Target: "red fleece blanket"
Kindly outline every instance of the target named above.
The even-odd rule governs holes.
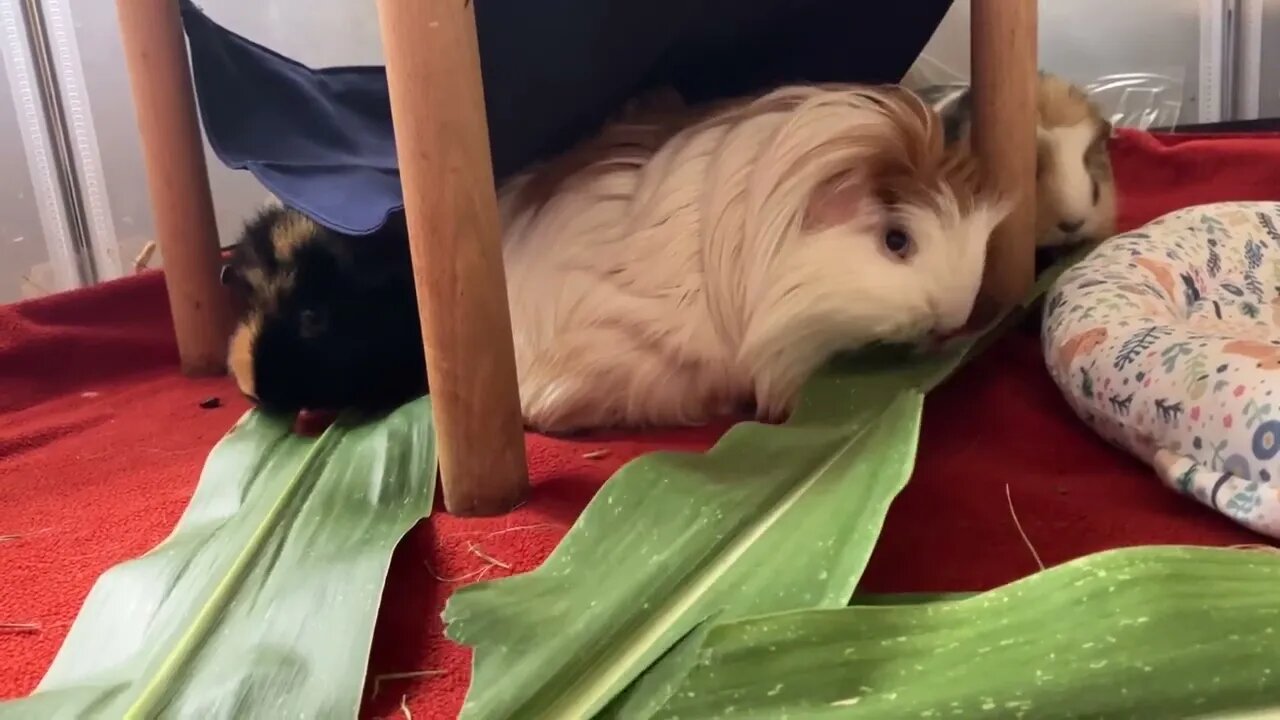
[[[0,699],[30,693],[48,666],[93,582],[107,567],[143,553],[165,537],[188,501],[208,451],[246,407],[228,379],[192,380],[180,378],[160,275],[148,275],[0,309],[0,670]],[[1236,544],[1262,541],[1217,514],[1165,489],[1144,466],[1104,444],[1075,419],[1044,371],[1034,329],[1027,328],[1004,339],[929,398],[916,475],[892,509],[862,586],[867,591],[980,590],[1035,572],[1035,561],[1018,533],[1010,506],[1046,565],[1104,549],[1146,543]],[[433,670],[428,677],[384,682],[365,702],[365,717],[398,717],[402,696],[416,718],[456,716],[468,684],[470,652],[443,639],[439,614],[449,593],[463,583],[531,570],[546,557],[599,486],[626,460],[653,449],[706,449],[729,424],[699,430],[603,435],[568,442],[531,435],[526,439],[535,487],[531,501],[509,517],[462,521],[439,512],[413,530],[395,553],[376,632],[369,675]],[[1113,144],[1123,228],[1185,205],[1224,200],[1280,200],[1280,136],[1153,136],[1125,131]],[[222,407],[203,409],[201,400],[220,397]]]

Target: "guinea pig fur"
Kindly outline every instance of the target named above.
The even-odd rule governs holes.
[[[1041,72],[1038,79],[1037,100],[1038,121],[1037,136],[1037,206],[1036,223],[1037,245],[1041,248],[1054,248],[1107,239],[1114,234],[1116,221],[1116,190],[1107,144],[1113,129],[1082,89],[1050,73]],[[971,117],[971,100],[968,86],[948,85],[921,89],[920,93],[943,117],[948,143],[968,143]]]
[[[380,231],[356,238],[328,230],[301,213],[272,203],[248,222],[223,271],[223,282],[230,286],[237,301],[238,320],[229,344],[228,366],[242,392],[268,410],[288,411],[355,408],[370,410],[388,409],[426,391],[423,353],[406,232],[402,215],[391,219]]]
[[[833,354],[878,341],[908,341],[961,328],[969,317],[980,284],[989,235],[1009,208],[992,194],[968,152],[945,150],[939,119],[918,97],[896,88],[852,86],[792,86],[756,99],[719,104],[693,121],[637,120],[612,126],[599,138],[558,161],[512,180],[501,193],[504,248],[522,407],[527,422],[536,428],[561,430],[616,425],[689,425],[754,404],[758,417],[771,420],[787,414],[804,379]]]
[[[752,406],[763,420],[788,414],[803,381],[831,355],[878,341],[911,341],[964,326],[979,290],[990,233],[1007,212],[1008,203],[994,196],[967,151],[945,148],[939,118],[917,97],[899,89],[855,86],[802,86],[695,109],[660,108],[611,124],[596,138],[503,184],[499,194],[504,258],[522,412],[528,427],[551,433],[606,427],[696,424]],[[423,362],[403,227],[385,229],[379,237],[348,238],[322,229],[291,210],[268,210],[250,226],[231,266],[251,301],[231,343],[230,365],[245,393],[281,407],[365,406],[374,398],[405,399],[421,386]]]

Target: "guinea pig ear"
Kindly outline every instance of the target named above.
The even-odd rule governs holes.
[[[811,196],[807,205],[802,227],[805,231],[816,231],[849,223],[872,207],[876,200],[870,192],[870,184],[865,178],[853,173],[847,173],[827,180],[818,185]]]

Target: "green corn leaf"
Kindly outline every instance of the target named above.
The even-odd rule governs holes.
[[[251,411],[213,448],[189,505],[170,536],[150,552],[106,571],[94,585],[54,662],[31,697],[0,704],[0,719],[143,718],[354,717],[358,711],[373,627],[392,550],[407,530],[431,511],[435,478],[435,453],[428,398],[406,404],[382,420],[362,424],[341,417],[318,439],[294,435],[288,421]]]
[[[885,377],[829,375],[816,379],[793,419],[783,426],[740,423],[706,454],[652,453],[627,464],[599,492],[548,560],[537,571],[459,589],[444,612],[450,637],[476,647],[471,689],[462,718],[590,718],[679,640],[714,613],[729,617],[794,608],[845,605],[868,557],[889,503],[910,476],[923,395]]]
[[[706,455],[653,453],[624,466],[597,495],[543,566],[528,574],[462,588],[451,597],[444,616],[450,638],[475,647],[471,685],[462,718],[648,718],[660,708],[692,667],[703,639],[714,623],[774,612],[846,605],[871,553],[889,505],[909,477],[913,466],[923,394],[940,383],[1010,323],[1019,320],[1058,275],[1080,256],[1077,252],[1042,275],[1026,302],[995,321],[988,330],[933,356],[911,356],[896,348],[884,348],[836,363],[807,385],[795,415],[782,427],[745,423],[734,428]]]
[[[1011,323],[1021,319],[1059,274],[1085,254],[1078,250],[1041,275],[1025,302],[996,320],[986,331],[934,356],[910,356],[890,347],[836,364],[808,384],[797,412],[782,428],[747,423],[734,428],[705,457],[657,452],[623,467],[590,504],[547,562],[533,573],[460,589],[450,600],[445,615],[449,637],[475,647],[471,689],[463,709],[463,718],[646,718],[656,712],[683,679],[712,623],[781,610],[844,606],[861,575],[888,508],[912,470],[922,398]],[[548,628],[574,625],[573,632],[548,632]]]
[[[1257,709],[1242,711],[1212,712],[1194,716],[1189,720],[1274,720],[1280,717],[1280,701]]]
[[[847,358],[833,367],[831,374],[879,384],[883,387],[910,388],[912,392],[927,392],[940,384],[970,359],[976,356],[1008,328],[1022,319],[1058,276],[1084,254],[1078,249],[1042,274],[1024,302],[995,318],[985,330],[960,340],[947,351],[929,355],[910,355],[899,348],[885,347],[863,352],[856,358]],[[735,609],[728,609],[697,625],[595,716],[598,720],[627,720],[652,717],[675,690],[696,661],[697,651],[713,623],[767,611],[757,598],[741,598]],[[856,604],[919,602],[956,598],[957,594],[920,594],[910,598],[905,595],[854,598]],[[851,587],[859,580],[876,538],[871,538],[865,548],[849,546],[849,552],[863,560],[848,579]],[[809,607],[837,607],[831,598],[823,598],[822,602]],[[883,519],[882,511],[874,525],[877,538]],[[890,503],[901,488],[899,485],[885,501]],[[787,581],[786,576],[778,576],[779,583]],[[808,512],[806,508],[799,508],[798,513]],[[802,583],[806,580],[801,576],[796,579]],[[918,437],[918,426],[912,437]]]
[[[656,714],[675,691],[696,662],[699,652],[709,630],[726,615],[719,614],[699,625],[645,672],[614,701],[596,716],[597,720],[648,718]],[[855,593],[850,605],[901,605],[948,601],[970,596],[976,593],[912,593],[866,594]],[[834,607],[834,604],[825,604],[821,607]]]
[[[892,350],[838,363],[809,382],[794,416],[783,426],[740,423],[706,454],[653,453],[624,466],[597,495],[543,566],[528,574],[462,588],[453,595],[444,614],[450,638],[475,647],[472,683],[462,718],[529,718],[644,717],[657,709],[686,673],[709,617],[719,621],[790,609],[845,606],[863,570],[889,507],[913,469],[923,392],[938,382],[968,357],[971,346],[962,343],[943,355],[907,359]],[[645,677],[618,697],[643,672]]]
[[[838,718],[852,720],[967,717],[1065,719],[1209,717],[1275,705],[1280,701],[1280,606],[1280,554],[1211,548],[1143,547],[1097,553],[964,600],[792,612],[715,625],[707,634],[696,668],[659,714],[658,718]]]

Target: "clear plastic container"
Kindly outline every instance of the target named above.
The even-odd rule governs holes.
[[[1184,102],[1184,71],[1172,70],[1166,73],[1121,73],[1102,76],[1082,87],[1115,127],[1172,130],[1178,126]]]

